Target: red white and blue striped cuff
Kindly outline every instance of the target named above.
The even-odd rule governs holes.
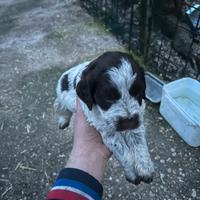
[[[64,168],[60,173],[52,189],[49,193],[47,200],[56,199],[63,200],[71,198],[69,199],[90,200],[100,200],[102,196],[103,191],[103,187],[102,186],[94,177],[87,173],[81,170],[72,168]]]

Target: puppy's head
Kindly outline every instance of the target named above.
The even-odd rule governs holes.
[[[109,124],[110,128],[114,129],[118,131],[122,131],[130,129],[135,129],[139,127],[143,120],[143,116],[144,104],[143,100],[145,97],[145,81],[143,69],[136,63],[130,55],[125,53],[119,52],[107,52],[102,55],[90,63],[83,72],[81,79],[78,84],[76,90],[79,97],[87,106],[89,110],[92,110],[94,106],[99,112],[104,121]]]

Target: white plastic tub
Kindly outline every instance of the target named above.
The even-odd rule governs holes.
[[[194,147],[200,146],[200,83],[192,78],[183,78],[176,81],[166,84],[163,88],[160,108],[160,112],[163,116],[168,122],[176,131],[183,139],[185,142]]]

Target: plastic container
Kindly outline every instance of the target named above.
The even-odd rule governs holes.
[[[176,131],[183,139],[186,143],[194,147],[200,146],[200,83],[192,78],[183,78],[176,81],[166,84],[163,88],[160,108],[160,112],[163,116],[168,122]]]
[[[146,92],[146,98],[150,100],[151,102],[155,103],[159,103],[161,101],[162,89],[164,84],[165,83],[156,77],[156,76],[149,72],[146,72],[145,75],[146,85],[146,89],[145,94]]]

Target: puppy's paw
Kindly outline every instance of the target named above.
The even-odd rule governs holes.
[[[140,184],[141,180],[141,177],[137,176],[133,170],[131,169],[127,170],[127,168],[125,172],[126,179],[127,181],[135,185],[136,185]]]
[[[65,118],[62,116],[60,116],[59,119],[58,123],[59,127],[59,129],[64,129],[68,127],[69,125],[70,120]]]
[[[139,185],[140,184],[142,179],[140,179],[142,178],[138,176],[133,179],[131,179],[127,177],[126,178],[127,181],[135,185]]]
[[[126,177],[126,180],[131,183],[135,185],[138,185],[142,182],[146,182],[144,183],[150,184],[153,180],[153,176],[148,177],[150,176],[142,177],[138,176],[134,179],[130,179]]]
[[[147,162],[149,163],[143,164],[145,163],[138,165],[137,164],[136,171],[137,171],[136,173],[140,178],[141,176],[141,180],[146,183],[151,183],[153,180],[154,169],[154,165],[153,165],[152,161]]]
[[[142,181],[148,184],[150,184],[153,180],[153,174],[150,176],[148,176],[142,177]]]

